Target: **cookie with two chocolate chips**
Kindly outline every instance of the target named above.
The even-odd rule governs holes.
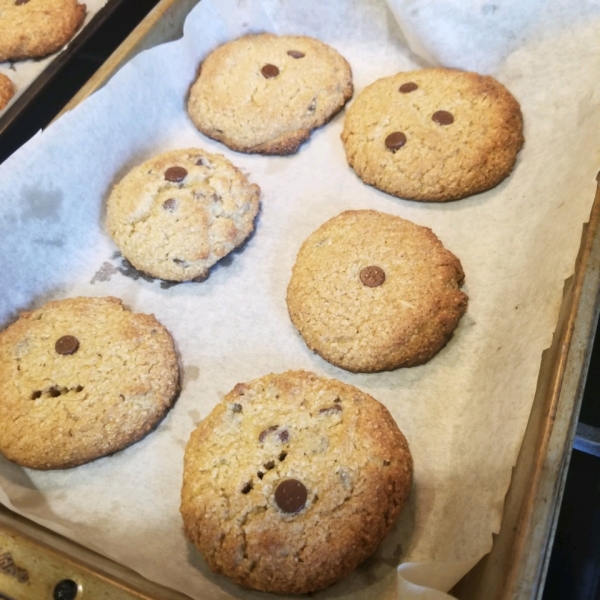
[[[353,94],[352,73],[348,62],[333,48],[313,38],[302,36],[279,36],[271,34],[245,36],[218,47],[202,63],[200,73],[189,94],[188,111],[193,122],[201,132],[237,151],[270,155],[292,155],[310,135],[312,130],[329,121],[344,105]]]
[[[392,195],[412,200],[441,202],[458,199],[493,188],[511,173],[524,140],[522,116],[519,103],[503,85],[492,77],[451,69],[435,68],[401,73],[375,81],[361,92],[346,113],[342,137],[348,163],[364,182]]]
[[[86,13],[86,4],[79,4],[77,0],[0,0],[0,62],[44,57],[58,50],[70,40],[82,24]]]
[[[446,249],[431,230],[396,216],[371,210],[344,212],[323,224],[306,239],[299,250],[287,291],[287,304],[290,317],[309,348],[331,363],[352,372],[376,372],[421,364],[433,357],[448,341],[467,307],[467,296],[460,289],[464,279],[464,273],[459,259]]]
[[[48,303],[36,310],[21,314],[20,318],[0,334],[0,412],[2,419],[0,430],[0,453],[20,465],[35,469],[55,469],[73,467],[117,451],[135,442],[155,427],[173,403],[179,386],[179,371],[173,341],[167,330],[151,315],[129,312],[116,297],[94,298],[77,297]]]
[[[205,280],[214,264],[244,242],[254,229],[254,221],[259,209],[260,187],[249,182],[245,175],[223,156],[194,148],[166,152],[156,156],[132,169],[111,191],[107,201],[106,223],[109,233],[123,254],[135,268],[157,278],[172,281]]]
[[[326,587],[348,574],[371,554],[390,530],[406,501],[411,487],[413,464],[407,441],[387,409],[371,396],[350,385],[303,371],[292,371],[281,374],[272,374],[250,382],[237,384],[198,426],[189,439],[185,453],[181,508],[185,534],[197,547],[212,570],[228,576],[242,586],[270,592],[297,594],[315,591]]]

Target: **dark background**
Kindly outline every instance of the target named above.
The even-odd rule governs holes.
[[[572,456],[545,588],[543,600],[600,600],[600,457],[574,449]],[[110,0],[104,15],[100,15],[101,25],[96,25],[93,34],[85,33],[77,45],[77,49],[69,55],[51,79],[27,106],[0,134],[0,164],[38,131],[46,126],[154,6],[159,0]],[[600,335],[592,355],[580,418],[580,422],[600,428]]]

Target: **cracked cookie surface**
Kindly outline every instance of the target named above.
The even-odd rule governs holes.
[[[352,73],[348,62],[333,48],[313,38],[302,36],[278,36],[271,34],[245,36],[216,48],[202,63],[200,74],[190,90],[188,102],[188,112],[196,127],[207,136],[222,142],[233,150],[251,153],[283,155],[295,153],[313,130],[329,121],[344,105],[353,94]]]
[[[305,593],[324,588],[348,574],[372,553],[391,528],[407,499],[412,479],[412,459],[407,442],[389,412],[382,404],[353,386],[302,371],[292,371],[281,374],[272,374],[250,382],[237,384],[191,434],[185,453],[181,508],[186,536],[196,545],[213,571],[229,576],[241,586],[279,593]]]
[[[30,58],[40,58],[48,55],[58,50],[72,38],[83,22],[86,14],[86,4],[80,4],[75,0],[0,0],[0,61],[12,61]]]
[[[422,364],[435,355],[447,342],[467,307],[467,296],[459,289],[465,279],[460,260],[446,249],[431,230],[396,216],[371,210],[345,211],[326,222],[308,237],[299,250],[287,291],[287,304],[290,318],[309,348],[334,365],[355,372],[374,372]]]
[[[492,77],[452,69],[434,68],[401,73],[375,81],[361,92],[346,112],[342,138],[348,163],[364,182],[392,195],[412,200],[441,202],[458,199],[493,188],[511,173],[524,140],[522,116],[519,103],[503,85]]]
[[[260,188],[255,184],[251,184],[243,174],[222,155],[211,154],[199,149],[190,148],[167,152],[154,157],[131,170],[112,190],[107,201],[106,225],[109,233],[123,254],[135,268],[160,279],[172,281],[205,280],[208,276],[210,267],[244,242],[254,229],[254,221],[259,209]]]
[[[171,335],[152,315],[132,313],[124,308],[120,300],[112,297],[98,298],[77,297],[48,303],[36,310],[23,313],[18,320],[0,333],[0,412],[3,418],[0,433],[0,452],[20,465],[36,469],[56,469],[76,466],[117,451],[137,441],[155,426],[172,405],[178,389],[178,363]]]

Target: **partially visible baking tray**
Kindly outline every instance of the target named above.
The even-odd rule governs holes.
[[[104,6],[80,29],[66,47],[59,51],[44,69],[4,111],[0,111],[0,137],[8,127],[16,123],[25,110],[30,104],[48,85],[56,76],[60,72],[67,67],[83,46],[90,38],[105,22],[125,0],[108,0]]]

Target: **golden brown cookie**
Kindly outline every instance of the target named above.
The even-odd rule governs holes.
[[[178,366],[173,341],[167,330],[151,315],[130,313],[116,297],[92,298],[77,297],[48,303],[39,309],[21,314],[19,319],[0,334],[0,413],[3,417],[0,432],[0,452],[19,465],[36,469],[56,469],[76,466],[117,451],[137,441],[157,424],[173,403],[178,389]]]
[[[407,442],[389,412],[382,404],[353,386],[302,371],[291,371],[236,385],[192,433],[185,452],[181,508],[186,536],[196,545],[213,571],[226,575],[242,586],[277,593],[305,593],[324,588],[348,574],[371,554],[390,530],[407,499],[412,481],[412,459]]]
[[[41,58],[58,50],[72,38],[83,22],[86,11],[86,4],[79,4],[77,0],[0,0],[0,61],[12,61],[30,58]]]
[[[205,135],[222,142],[230,148],[241,152],[282,155],[295,153],[300,145],[310,136],[311,131],[329,121],[344,105],[352,95],[353,90],[351,69],[346,60],[331,47],[313,38],[302,36],[278,36],[271,34],[248,35],[223,45],[212,52],[201,65],[201,71],[190,92],[188,103],[188,112],[193,122]]]
[[[0,111],[4,109],[12,98],[14,94],[14,87],[10,79],[4,74],[0,73]]]
[[[309,236],[300,248],[287,291],[287,303],[290,316],[309,348],[331,363],[352,372],[374,372],[421,364],[430,359],[445,345],[466,309],[468,297],[460,290],[464,277],[460,261],[446,249],[431,230],[396,216],[371,210],[344,212],[328,221]]]
[[[346,113],[342,137],[348,163],[364,182],[392,195],[414,200],[439,202],[458,199],[490,189],[510,174],[524,140],[521,110],[518,102],[503,85],[491,77],[452,69],[434,68],[396,74],[376,81],[361,92]]]
[[[171,151],[156,156],[131,170],[112,190],[108,199],[106,221],[109,233],[123,254],[136,268],[157,278],[174,281],[203,280],[208,277],[210,267],[244,242],[254,229],[254,221],[259,209],[260,187],[248,182],[247,178],[222,155],[210,154],[198,148]]]

